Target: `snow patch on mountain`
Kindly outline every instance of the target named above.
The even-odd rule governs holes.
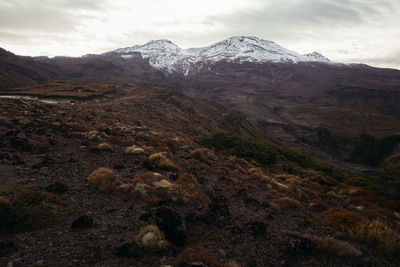
[[[319,62],[331,63],[331,61],[327,58],[325,57],[321,54],[317,52],[311,52],[313,53],[305,54],[303,55],[308,58],[310,61]]]
[[[238,37],[232,37],[206,47],[196,48],[182,49],[168,40],[159,40],[151,41],[143,45],[138,45],[130,47],[118,49],[110,53],[115,53],[124,58],[128,58],[134,53],[140,53],[142,57],[149,60],[150,65],[156,68],[170,73],[179,72],[187,75],[196,65],[201,67],[207,64],[223,61],[239,63],[248,62],[255,62],[259,63],[268,62],[294,63],[303,62],[317,62],[330,63],[331,61],[320,54],[316,52],[303,55],[285,48],[271,41],[261,39],[254,37],[236,36]]]

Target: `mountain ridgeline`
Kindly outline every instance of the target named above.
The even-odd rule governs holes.
[[[101,54],[78,57],[25,57],[0,49],[0,266],[153,266],[192,267],[301,266],[397,266],[400,258],[400,71],[373,67],[361,64],[344,64],[332,61],[317,52],[302,55],[272,42],[254,37],[237,36],[205,47],[182,49],[168,40],[158,40]]]
[[[136,84],[150,84],[173,88],[189,96],[209,99],[244,114],[250,120],[260,124],[267,134],[284,144],[325,160],[341,162],[355,159],[351,154],[359,142],[362,135],[370,135],[376,138],[383,138],[400,133],[400,113],[398,107],[400,99],[400,71],[392,69],[382,69],[359,64],[345,64],[333,62],[316,52],[303,55],[285,48],[273,42],[253,37],[238,36],[230,38],[206,47],[182,49],[169,40],[158,40],[97,55],[87,55],[75,58],[63,57],[48,58],[44,57],[31,58],[18,56],[3,50],[0,56],[0,90],[8,90],[26,85],[33,85],[56,79],[62,79],[94,82]],[[327,129],[327,135],[321,135],[320,128]],[[379,162],[392,155],[388,152]],[[396,143],[387,151],[395,151]]]

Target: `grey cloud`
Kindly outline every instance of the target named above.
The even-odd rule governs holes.
[[[271,38],[290,40],[313,37],[317,35],[321,32],[328,33],[333,29],[341,27],[350,27],[365,23],[374,16],[380,14],[385,10],[393,10],[391,2],[383,1],[380,4],[370,0],[333,0],[329,1],[311,0],[295,1],[297,0],[290,0],[286,1],[274,2],[271,4],[266,4],[262,9],[249,11],[245,10],[228,16],[220,17],[212,17],[209,19],[225,27],[226,33],[235,32],[251,32]]]
[[[389,67],[398,68],[400,69],[400,49],[389,54],[384,55],[379,57],[366,58],[358,59],[354,59],[351,61],[356,62],[364,62],[369,64],[373,66],[385,66]]]
[[[83,20],[91,16],[82,12],[83,11],[92,12],[101,9],[103,1],[75,0],[48,0],[34,1],[12,0],[2,0],[0,7],[0,29],[10,32],[19,32],[23,33],[36,32],[43,32],[47,33],[52,32],[68,32],[76,30],[78,26],[82,23]]]
[[[111,10],[114,17],[134,7],[140,0],[121,2],[114,0],[0,0],[0,46],[17,46],[30,48],[36,46],[41,47],[40,43],[53,43],[61,52],[66,43],[85,48],[80,51],[95,52],[143,43],[153,39],[169,39],[184,47],[208,45],[234,35],[252,35],[271,40],[294,50],[297,44],[304,44],[301,49],[308,49],[308,45],[317,47],[310,47],[308,52],[326,48],[322,53],[329,57],[329,53],[348,60],[352,53],[357,52],[357,58],[365,55],[364,49],[374,50],[378,44],[387,44],[389,39],[400,40],[394,25],[400,25],[400,1],[394,0],[249,0],[256,8],[244,8],[231,14],[188,18],[178,16],[165,21],[149,21],[138,27],[121,25],[123,31],[113,34],[109,29],[104,35],[88,31],[86,26],[94,22],[106,25],[112,18],[107,16]],[[399,54],[372,59],[360,59],[371,64],[396,64],[400,66],[398,62]],[[391,48],[383,51],[392,51]],[[256,5],[262,2],[262,6]]]

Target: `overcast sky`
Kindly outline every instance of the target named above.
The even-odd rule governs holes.
[[[263,39],[271,40],[289,49],[302,53],[317,51],[334,61],[345,62],[361,62],[376,66],[400,68],[400,0],[169,0],[5,0],[0,0],[0,46],[16,54],[37,56],[42,55],[52,56],[59,55],[78,56],[89,53],[99,53],[146,42],[155,39],[169,39],[183,48],[204,46],[237,35],[256,36]]]

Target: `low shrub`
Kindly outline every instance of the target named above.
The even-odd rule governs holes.
[[[197,263],[199,267],[200,266],[204,265],[210,267],[224,267],[223,263],[220,262],[215,255],[215,254],[210,251],[209,250],[199,246],[194,246],[188,248],[178,255],[174,262],[174,267],[181,267],[190,266],[191,263]]]
[[[213,151],[206,148],[200,148],[190,152],[191,156],[195,159],[200,160],[198,161],[206,163],[210,160],[215,160],[216,158],[216,156],[214,152]]]
[[[197,180],[196,179],[193,175],[186,173],[181,175],[180,175],[176,181],[176,184],[184,185],[189,184],[197,184]]]
[[[362,255],[362,252],[349,243],[345,241],[341,241],[329,236],[323,237],[313,236],[312,240],[315,246],[316,251],[325,254],[332,256],[347,257],[357,257]]]
[[[388,227],[385,223],[379,221],[375,221],[367,224],[359,224],[351,230],[348,234],[351,239],[359,241],[364,243],[376,251],[376,252],[385,256],[395,256],[400,257],[400,234]]]
[[[176,188],[180,197],[185,203],[198,203],[202,205],[203,207],[207,207],[210,202],[210,198],[205,194],[200,185],[195,177],[190,174],[186,173],[179,176],[175,183],[176,184]]]
[[[91,173],[88,177],[88,181],[93,185],[100,189],[100,190],[105,191],[109,190],[115,187],[117,180],[117,179],[114,173],[111,169],[105,168],[99,168]]]
[[[175,171],[179,170],[179,167],[172,162],[171,160],[166,157],[165,153],[159,152],[161,153],[155,153],[149,156],[149,160],[155,163],[158,168],[166,170],[170,170]]]
[[[0,229],[32,229],[41,227],[59,221],[67,214],[69,210],[66,204],[64,203],[51,193],[45,192],[35,185],[26,185],[24,186],[15,187],[15,188],[0,192]]]
[[[277,143],[267,139],[258,138],[235,134],[225,131],[215,131],[208,135],[201,136],[195,139],[196,142],[208,148],[213,148],[218,151],[224,151],[228,153],[245,159],[248,161],[254,160],[261,164],[277,166],[283,171],[301,175],[305,170],[310,169],[317,171],[320,176],[324,178],[322,182],[327,180],[330,184],[334,184],[333,180],[342,181],[348,176],[345,172],[327,163],[313,159],[311,156],[300,153],[282,146]]]
[[[303,207],[303,206],[298,200],[288,197],[283,197],[278,199],[274,199],[268,204],[272,207],[271,208],[277,211],[285,211],[295,209],[302,209]]]
[[[400,142],[400,135],[396,135],[388,136],[382,139],[376,139],[375,137],[368,135],[362,135],[357,145],[350,155],[347,160],[351,162],[359,163],[375,167],[379,165],[384,159],[384,158],[392,153]]]
[[[48,152],[51,148],[51,146],[49,140],[46,136],[37,136],[34,140],[34,144],[33,149],[35,152],[42,153]]]
[[[149,225],[148,226],[141,228],[137,235],[136,236],[136,244],[140,247],[146,250],[155,251],[160,251],[165,249],[169,247],[170,246],[169,242],[165,239],[165,236],[156,225]]]
[[[356,213],[339,208],[332,208],[326,211],[325,211],[320,214],[322,218],[322,223],[328,226],[330,226],[336,231],[342,232],[346,232],[356,227],[361,223],[362,219],[362,217]]]
[[[107,141],[108,142],[114,145],[127,146],[132,146],[134,142],[132,141],[134,140],[122,140],[119,138],[115,136],[112,136],[108,138]]]
[[[98,145],[97,148],[99,151],[103,151],[110,152],[113,150],[110,144],[106,143],[102,143]]]

